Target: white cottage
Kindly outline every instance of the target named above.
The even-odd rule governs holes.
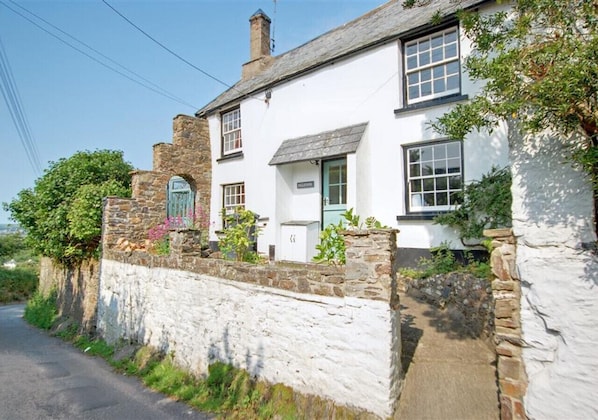
[[[499,130],[491,136],[471,135],[464,143],[439,136],[428,127],[427,122],[441,116],[454,104],[468,100],[478,89],[463,72],[462,60],[470,53],[470,44],[464,36],[455,15],[456,8],[467,7],[497,11],[494,2],[437,0],[428,6],[404,10],[400,1],[391,1],[354,20],[328,32],[297,48],[275,57],[270,54],[270,19],[259,9],[250,19],[250,61],[243,65],[241,80],[197,112],[196,116],[208,119],[213,160],[211,215],[242,205],[260,215],[261,232],[257,250],[281,260],[308,261],[314,256],[319,233],[324,226],[339,219],[341,213],[351,208],[361,217],[374,216],[384,224],[400,229],[398,240],[401,262],[408,262],[444,241],[450,241],[455,248],[462,246],[454,231],[433,223],[433,216],[453,209],[455,194],[469,181],[478,179],[494,165],[506,166],[508,158],[506,135]],[[431,25],[432,18],[439,10],[442,16],[440,25]],[[216,232],[223,227],[217,222],[211,233],[211,240],[217,240]]]

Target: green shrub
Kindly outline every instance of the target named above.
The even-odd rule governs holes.
[[[258,255],[253,249],[256,244],[257,235],[259,234],[259,229],[257,225],[257,215],[252,211],[241,208],[235,210],[233,214],[224,215],[225,226],[224,235],[219,241],[219,247],[222,252],[225,259],[234,259],[237,261],[242,261],[254,263],[259,262],[260,259]]]
[[[37,289],[38,283],[38,277],[35,271],[28,269],[23,269],[19,268],[11,270],[0,268],[0,303],[20,302],[31,298]]]
[[[57,307],[56,302],[57,294],[54,289],[48,296],[45,296],[38,290],[28,302],[24,314],[24,319],[31,324],[39,328],[47,330],[51,328],[56,318],[57,312]]]

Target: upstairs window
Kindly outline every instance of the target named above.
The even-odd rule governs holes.
[[[463,182],[462,157],[462,145],[460,141],[441,142],[443,143],[422,144],[405,147],[406,167],[406,184],[408,207],[408,212],[444,211],[451,210],[457,205]]]
[[[460,73],[458,29],[454,27],[406,42],[404,47],[405,71],[405,80],[407,104],[412,104],[453,94],[460,93]]]
[[[231,111],[222,114],[222,154],[227,155],[242,151],[241,122],[241,118],[240,107]]]
[[[240,183],[236,184],[223,185],[223,207],[226,214],[230,214],[234,213],[237,208],[241,208],[245,206],[245,188],[244,183]]]

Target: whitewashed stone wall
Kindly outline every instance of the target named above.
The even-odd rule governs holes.
[[[517,241],[517,267],[520,275],[522,292],[521,307],[521,322],[524,342],[523,359],[529,383],[524,401],[527,416],[533,419],[598,418],[598,323],[598,258],[594,252],[584,249],[596,239],[593,229],[593,213],[591,188],[585,176],[566,162],[567,151],[558,140],[545,136],[527,139],[524,143],[513,135],[510,140],[513,177],[513,228]]]
[[[226,361],[272,383],[284,383],[303,393],[322,396],[346,405],[370,411],[382,417],[390,416],[399,393],[397,375],[400,371],[400,313],[392,309],[388,302],[351,297],[341,298],[298,293],[246,283],[223,280],[200,274],[166,268],[151,268],[103,259],[101,267],[101,282],[98,306],[98,329],[108,341],[131,338],[173,353],[178,364],[200,374],[207,373],[207,365],[217,360]]]

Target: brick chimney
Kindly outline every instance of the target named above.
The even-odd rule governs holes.
[[[270,55],[270,27],[271,19],[259,8],[250,18],[250,60],[242,66],[242,80],[248,79],[258,74],[270,66],[274,58]]]

